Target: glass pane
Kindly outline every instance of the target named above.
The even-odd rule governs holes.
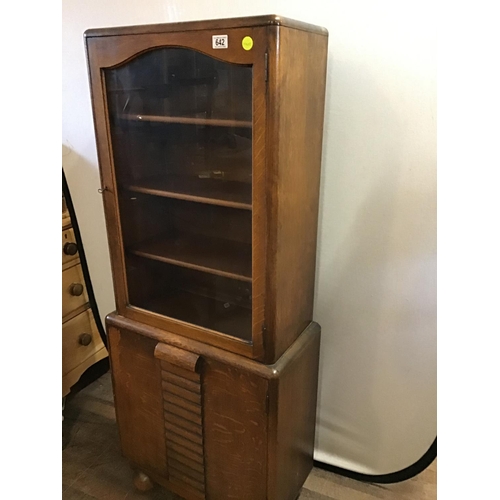
[[[226,63],[188,49],[166,48],[145,53],[119,68],[106,71],[107,94],[115,168],[117,178],[129,297],[131,305],[246,340],[251,342],[252,128],[252,67]]]

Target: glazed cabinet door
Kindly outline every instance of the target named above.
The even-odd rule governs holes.
[[[251,66],[226,63],[187,48],[163,48],[150,51],[115,69],[105,70],[110,126],[118,193],[129,303],[138,308],[246,340],[251,342],[252,270],[252,71]]]
[[[254,357],[262,352],[264,266],[265,196],[263,185],[265,118],[265,29],[230,29],[225,34],[200,32],[107,37],[87,39],[108,230],[113,240],[111,247],[118,311],[132,318]]]

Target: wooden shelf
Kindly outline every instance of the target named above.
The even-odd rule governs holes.
[[[178,233],[170,237],[144,243],[129,250],[136,255],[196,270],[230,278],[250,282],[252,281],[251,270],[251,245],[224,239],[186,233]]]
[[[194,324],[250,342],[252,338],[252,313],[251,309],[212,298],[181,290],[177,290],[165,296],[152,299],[142,304],[137,304],[138,307],[169,317]]]
[[[250,183],[212,179],[201,179],[194,176],[177,175],[171,174],[160,179],[158,178],[142,180],[130,185],[124,187],[130,191],[157,196],[171,198],[248,210],[252,210],[252,187]]]
[[[161,97],[166,98],[171,96],[173,90],[182,89],[188,87],[194,87],[204,85],[214,86],[215,82],[215,74],[203,77],[180,78],[172,79],[169,83],[149,84],[146,86],[141,87],[119,88],[107,88],[108,93],[120,94],[139,93],[146,94],[146,97]]]
[[[166,297],[153,299],[149,309],[166,316],[191,323],[196,318],[194,323],[206,328],[235,336],[244,340],[251,341],[251,321],[252,317],[251,310],[240,306],[232,305],[229,308],[225,307],[225,303],[219,300],[181,290],[180,290]]]
[[[169,123],[203,125],[225,127],[235,127],[252,128],[252,121],[225,119],[206,118],[175,116],[162,116],[152,115],[130,114],[121,114],[118,118],[125,120],[146,122]]]

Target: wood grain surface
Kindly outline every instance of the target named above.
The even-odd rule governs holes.
[[[91,309],[86,309],[80,314],[65,322],[62,327],[62,373],[64,378],[81,364],[89,360],[98,361],[107,355],[104,345],[98,331]],[[81,336],[85,334],[91,335],[91,341],[88,345],[81,344]],[[69,390],[70,386],[68,381],[63,380],[63,385]],[[86,364],[84,369],[79,371],[79,375],[90,365]],[[70,377],[73,384],[78,380],[79,376],[74,380]]]
[[[266,325],[269,335],[265,362],[271,363],[277,360],[301,333],[312,319],[314,292],[319,195],[328,38],[304,31],[275,26],[269,28],[269,90],[267,116],[269,130],[268,149],[268,190],[270,194],[268,204],[268,233],[267,314]]]
[[[165,24],[146,25],[107,28],[88,29],[85,33],[85,37],[108,36],[123,34],[163,33],[167,29],[172,32],[185,31],[196,31],[202,29],[223,29],[239,27],[272,26],[287,26],[296,29],[325,35],[329,33],[325,28],[281,16],[273,14],[259,16],[197,21],[182,22]]]
[[[211,498],[223,498],[229,500],[252,500],[266,498],[266,473],[267,421],[266,403],[267,381],[253,374],[211,359],[207,359],[204,377],[204,415],[207,429],[205,436],[207,488]]]
[[[62,500],[178,500],[178,497],[157,486],[153,490],[143,493],[137,492],[133,485],[134,474],[127,461],[121,454],[115,416],[111,383],[111,375],[107,373],[95,382],[67,400],[63,424],[62,478]],[[437,461],[416,477],[400,483],[385,485],[358,482],[317,468],[313,469],[305,483],[298,500],[433,500],[437,499],[436,488]]]
[[[124,316],[270,364],[275,363],[312,320],[320,171],[328,37],[325,29],[274,16],[233,20],[235,26],[227,30],[228,48],[221,53],[210,44],[215,20],[166,27],[148,26],[87,31],[86,38],[95,126],[106,217],[117,307],[117,311]],[[124,146],[117,137],[111,135],[103,70],[119,66],[153,47],[185,47],[225,62],[252,66],[252,120],[235,120],[151,114],[127,114],[128,122],[198,124],[252,126],[252,168],[251,203],[245,198],[247,210],[240,210],[242,199],[228,200],[226,195],[220,204],[207,203],[204,211],[200,211],[199,203],[191,203],[194,194],[171,197],[169,188],[161,185],[142,187],[121,174],[120,167]],[[148,302],[134,303],[133,280],[127,273],[129,259],[124,253],[130,246],[136,254],[156,261],[252,283],[252,315],[248,333],[233,335],[246,340],[251,336],[252,344],[243,345],[234,342],[229,331],[206,321],[194,322],[184,316],[174,315],[170,309],[154,310]],[[133,196],[135,210],[128,214],[126,202],[119,204],[118,187],[122,185],[134,188],[136,193],[150,196],[158,211],[161,207],[174,219],[182,219],[188,230],[213,239],[194,240],[185,237],[149,242],[146,247],[134,246],[153,236],[145,234],[154,228],[154,220],[162,221],[168,217],[149,217],[152,208],[139,196]],[[254,39],[253,50],[245,51],[240,44],[245,35]],[[127,227],[135,212],[139,217],[133,232]],[[227,26],[227,20],[218,20],[219,27]],[[219,229],[209,221],[221,221]],[[190,153],[185,151],[180,157],[188,158]],[[196,308],[187,300],[190,310]]]
[[[168,477],[170,482],[181,487],[189,492],[189,498],[205,499],[205,467],[203,439],[201,384],[199,356],[193,353],[160,343],[155,347],[155,357],[159,359],[162,373],[162,386],[164,405],[164,428],[167,450]],[[191,384],[195,386],[192,392],[182,387],[178,387],[172,383],[165,383],[164,380],[172,376],[180,378],[181,371],[186,373],[182,385]],[[181,414],[186,413],[196,418],[187,418]],[[175,408],[182,412],[171,411]]]
[[[111,363],[114,380],[114,391],[118,413],[118,421],[123,451],[124,455],[145,470],[150,470],[163,475],[167,475],[166,458],[166,450],[164,430],[163,406],[160,369],[159,364],[154,357],[154,352],[157,342],[150,339],[143,339],[127,331],[119,331],[113,328],[108,328],[108,339]]]

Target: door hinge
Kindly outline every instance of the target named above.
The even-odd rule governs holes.
[[[267,84],[268,80],[268,53],[266,50],[265,57],[265,81]]]

